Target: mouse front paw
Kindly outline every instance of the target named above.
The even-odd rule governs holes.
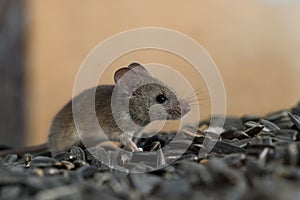
[[[132,141],[132,136],[131,138],[130,134],[125,133],[121,135],[120,139],[122,144],[128,149],[133,152],[140,152],[144,150],[142,148],[138,148],[136,144]]]
[[[138,148],[136,144],[131,140],[131,139],[127,141],[126,146],[130,151],[135,152],[141,152],[144,150],[142,148]]]

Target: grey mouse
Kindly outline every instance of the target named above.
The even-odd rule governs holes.
[[[35,151],[43,149],[49,149],[54,154],[68,149],[75,145],[81,145],[81,136],[90,135],[87,133],[82,133],[80,138],[77,131],[73,116],[72,103],[76,102],[77,109],[86,109],[86,103],[85,99],[90,93],[95,91],[95,111],[97,119],[104,133],[110,141],[120,142],[131,151],[141,151],[132,140],[132,136],[140,132],[142,128],[148,125],[151,121],[164,119],[169,120],[176,120],[181,118],[187,114],[190,110],[189,104],[185,101],[177,96],[173,90],[161,81],[155,78],[141,65],[137,63],[132,63],[127,67],[121,68],[116,71],[114,75],[114,80],[116,85],[101,85],[91,89],[86,90],[70,101],[60,110],[54,118],[50,129],[49,138],[47,143],[36,147],[28,147],[15,152],[20,154],[24,152],[30,152],[31,148]],[[89,121],[88,116],[87,119],[81,122],[77,122],[79,126],[88,129]],[[116,106],[112,108],[112,95],[116,100]],[[90,111],[81,110],[88,115]],[[113,90],[118,88],[116,95]],[[128,75],[128,78],[122,78]],[[99,141],[95,140],[95,144]],[[127,107],[128,110],[123,110]]]

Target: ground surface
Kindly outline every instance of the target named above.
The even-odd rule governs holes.
[[[226,117],[224,129],[218,140],[214,129],[203,131],[209,122],[201,122],[199,130],[189,129],[181,134],[179,140],[174,142],[174,134],[165,134],[157,135],[149,139],[139,140],[138,145],[143,148],[146,152],[125,154],[107,151],[102,148],[90,149],[97,157],[101,158],[102,162],[98,160],[87,151],[75,146],[70,151],[61,153],[52,158],[47,152],[41,152],[37,154],[25,154],[21,156],[10,154],[0,160],[0,199],[101,199],[226,199],[230,200],[239,199],[300,199],[300,151],[300,104],[293,109],[276,112],[264,117],[254,116],[246,116],[242,118]],[[178,157],[178,147],[189,141],[193,142],[182,156]],[[130,173],[128,169],[138,171],[150,171],[146,173]],[[208,154],[208,144],[215,144]],[[108,167],[103,163],[110,163],[112,167]],[[147,156],[147,160],[139,159]],[[164,147],[162,152],[159,147]],[[159,169],[154,170],[157,165]]]

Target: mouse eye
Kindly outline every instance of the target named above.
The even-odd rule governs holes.
[[[161,94],[156,97],[156,101],[161,104],[165,102],[167,99],[165,95]]]

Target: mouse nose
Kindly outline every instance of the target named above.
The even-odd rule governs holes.
[[[181,110],[181,115],[183,116],[187,114],[191,109],[189,105],[186,101],[182,101],[180,102]]]

